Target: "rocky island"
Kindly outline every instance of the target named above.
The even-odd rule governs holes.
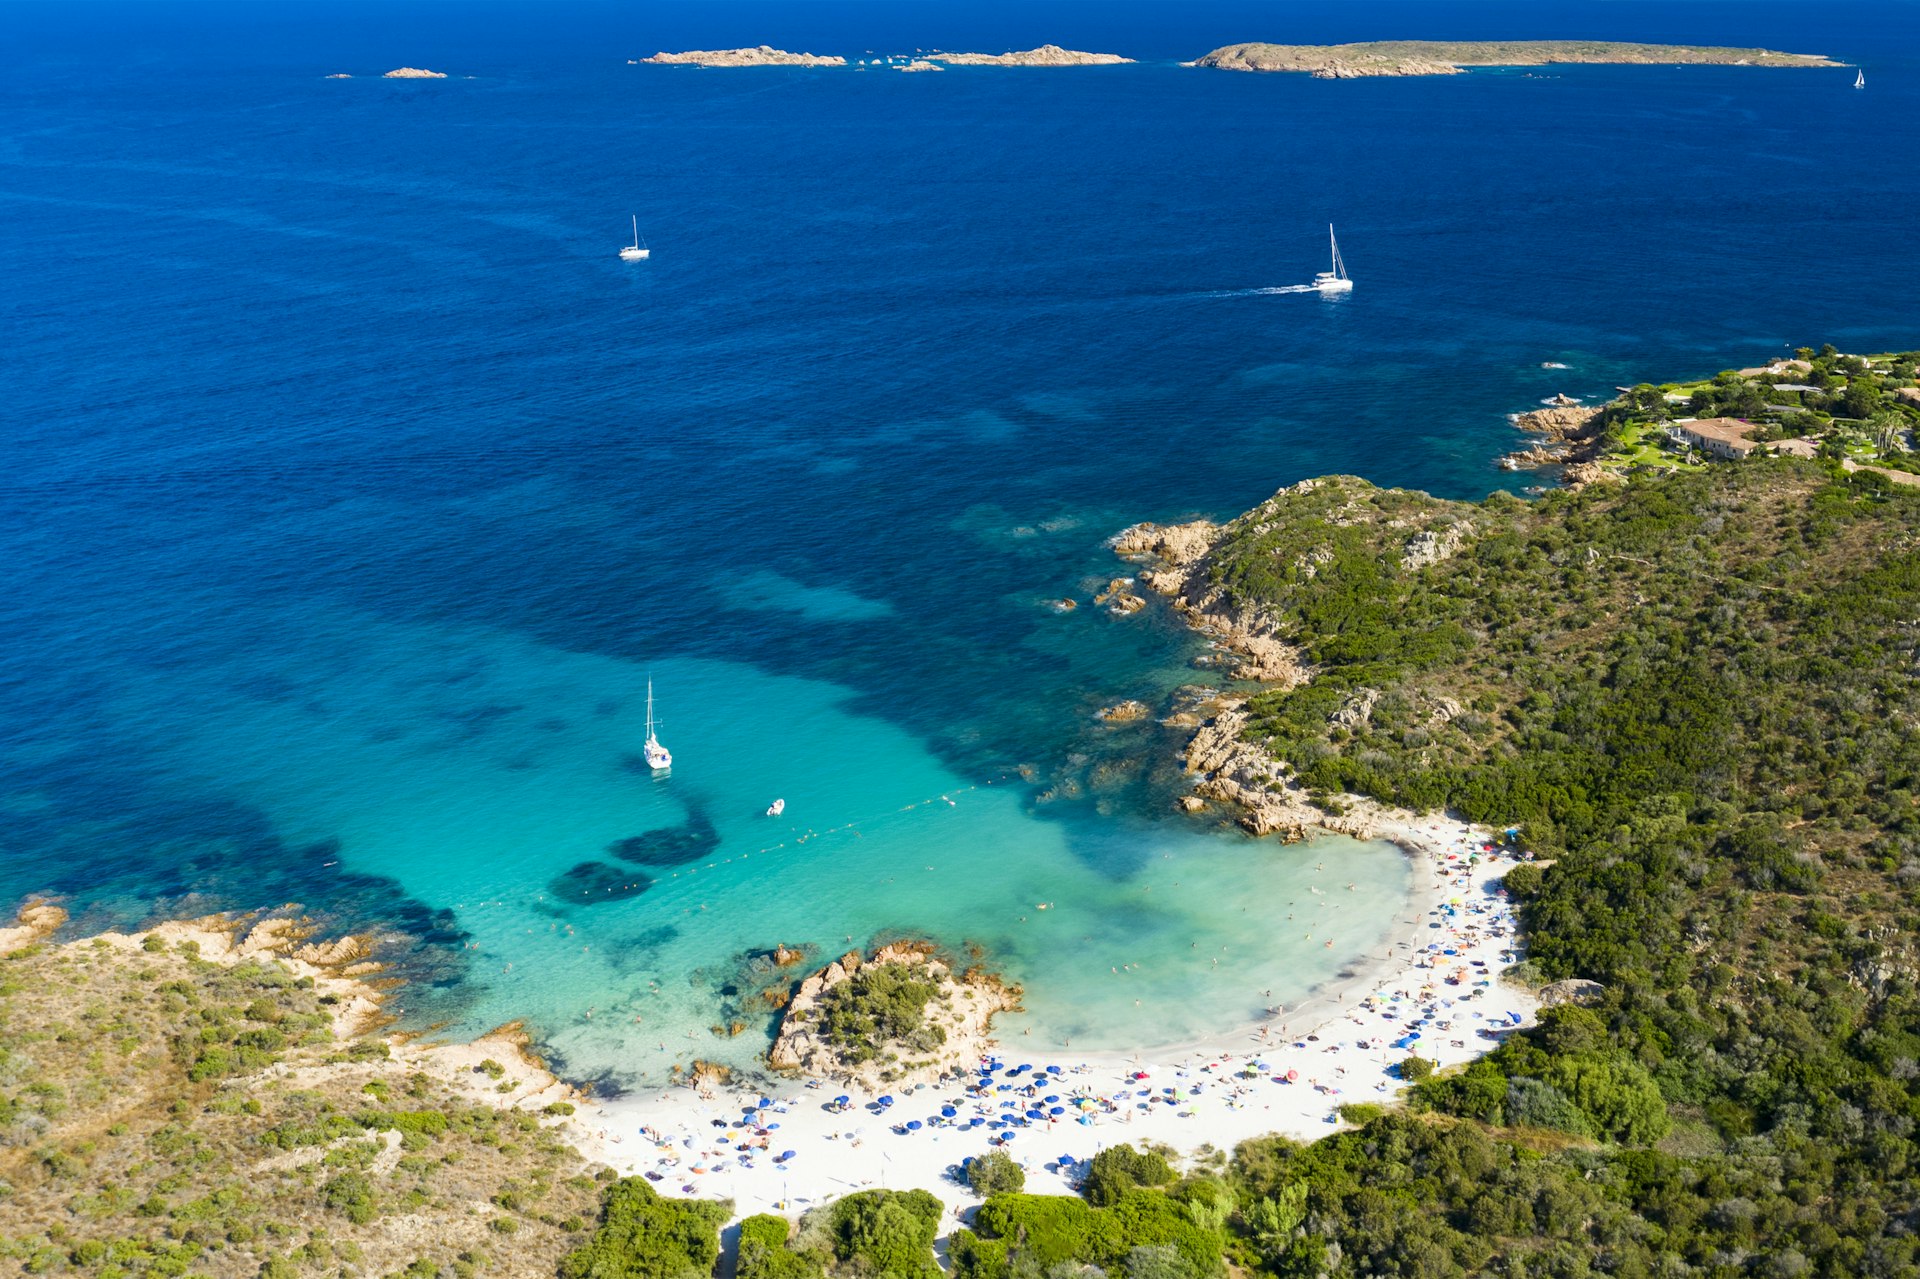
[[[629,64],[691,65],[709,68],[767,66],[837,67],[846,65],[846,58],[839,56],[824,56],[807,53],[793,53],[763,45],[757,47],[722,50],[693,50],[676,53],[663,51]]]
[[[871,1086],[936,1077],[956,1067],[973,1067],[989,1045],[990,1022],[996,1013],[1019,1009],[1019,990],[972,968],[957,975],[931,944],[903,941],[884,945],[867,958],[851,951],[802,982],[788,1004],[768,1060],[773,1069]]]
[[[1033,49],[992,55],[981,53],[961,53],[932,55],[936,61],[957,66],[1050,67],[1131,64],[1134,60],[1117,55],[1068,50],[1054,44],[1046,44]]]
[[[448,78],[447,73],[412,67],[401,67],[384,73],[383,78],[410,79],[437,79]],[[350,78],[343,76],[337,78]]]
[[[1286,45],[1256,42],[1231,45],[1216,49],[1187,65],[1235,71],[1308,73],[1316,78],[1451,75],[1472,67],[1604,64],[1725,65],[1763,67],[1834,67],[1846,65],[1818,55],[1784,53],[1765,49],[1585,41],[1384,41],[1328,45]]]

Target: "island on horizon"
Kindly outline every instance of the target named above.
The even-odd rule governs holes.
[[[1316,78],[1452,75],[1471,67],[1507,67],[1576,64],[1640,65],[1647,64],[1756,66],[1761,67],[1837,67],[1847,65],[1820,55],[1785,53],[1767,49],[1593,41],[1442,41],[1402,40],[1323,45],[1289,45],[1253,42],[1222,46],[1186,65],[1234,71],[1307,73]]]

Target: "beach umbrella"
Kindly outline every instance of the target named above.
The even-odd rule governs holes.
[[[888,1106],[894,1104],[894,1098],[890,1095],[884,1095],[877,1099],[877,1104],[884,1106]]]
[[[1047,1095],[1043,1100],[1048,1103],[1054,1103],[1059,1101],[1059,1097],[1056,1095]]]
[[[1063,1073],[1063,1069],[1058,1065],[1050,1065],[1045,1068],[1048,1073],[1057,1075]]]
[[[920,1130],[923,1126],[920,1120],[912,1120],[907,1122],[906,1126],[908,1130],[913,1131]]]
[[[1065,1108],[1061,1106],[1054,1106],[1050,1108],[1049,1113],[1054,1116],[1065,1114]]]
[[[848,1095],[841,1095],[835,1098],[835,1104],[840,1105],[845,1105],[849,1104],[851,1099]]]
[[[782,1161],[790,1160],[797,1157],[797,1152],[792,1150],[783,1151],[780,1157]]]
[[[957,1110],[951,1106],[945,1106],[941,1108],[940,1113],[944,1118],[954,1118],[957,1114]]]

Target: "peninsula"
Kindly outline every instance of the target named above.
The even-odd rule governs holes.
[[[836,67],[848,65],[842,56],[822,56],[809,53],[793,53],[762,45],[757,47],[722,50],[693,50],[676,53],[662,51],[637,62],[664,65],[691,65],[709,68],[765,66]],[[630,59],[630,65],[638,64]]]
[[[1288,45],[1254,42],[1219,47],[1187,65],[1235,71],[1308,73],[1316,78],[1451,75],[1472,67],[1505,67],[1581,64],[1723,65],[1762,67],[1835,67],[1845,65],[1820,55],[1792,54],[1767,49],[1580,41],[1415,41],[1368,42],[1332,45]]]
[[[981,53],[945,53],[930,55],[935,61],[957,66],[1052,67],[1131,64],[1134,60],[1113,54],[1069,50],[1053,44],[1046,44],[1033,49],[992,55]]]

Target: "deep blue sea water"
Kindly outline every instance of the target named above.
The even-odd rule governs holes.
[[[712,1041],[741,951],[786,940],[832,949],[894,928],[974,944],[1026,983],[1034,1037],[1112,1047],[1171,1041],[1233,1025],[1277,985],[1295,997],[1379,940],[1406,870],[1384,847],[1277,849],[1170,816],[1169,736],[1093,722],[1096,706],[1198,680],[1192,642],[1163,617],[1051,611],[1120,572],[1102,541],[1134,519],[1233,514],[1294,479],[1337,470],[1462,498],[1531,482],[1493,467],[1515,438],[1505,416],[1552,394],[1711,371],[1827,339],[1856,350],[1920,346],[1920,40],[1910,5],[1727,4],[1221,6],[940,3],[489,6],[11,4],[0,59],[0,837],[0,903],[52,889],[90,926],[172,912],[293,902],[404,932],[412,1015],[471,1028],[525,1015],[577,1072],[653,1076],[690,1055],[749,1057],[758,1037]],[[1845,72],[1593,67],[1338,83],[1193,71],[1175,64],[1231,39],[1334,40],[1396,36],[1565,36],[1765,44],[1865,62],[1866,92]],[[1046,40],[1139,56],[1140,66],[1048,72],[714,71],[625,65],[658,49],[765,42],[820,52],[1026,46]],[[1336,223],[1358,288],[1343,299],[1269,293],[1323,267],[1325,224]],[[649,675],[678,761],[665,781],[632,767]],[[645,265],[615,259],[634,214],[655,253]],[[1329,856],[1356,895],[1308,896]],[[402,63],[452,72],[444,82],[380,80]]]

